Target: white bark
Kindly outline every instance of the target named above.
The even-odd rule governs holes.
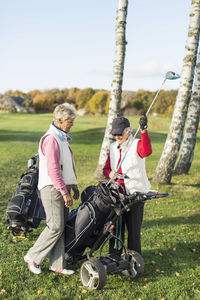
[[[188,30],[188,35],[186,43],[185,51],[185,55],[183,63],[182,72],[182,76],[180,80],[180,85],[177,97],[173,115],[169,133],[159,162],[153,179],[154,182],[166,183],[170,183],[173,170],[177,157],[183,135],[183,131],[187,114],[188,107],[192,89],[196,59],[198,47],[199,40],[200,18],[200,0],[192,0],[189,29]]]
[[[120,107],[122,87],[123,78],[124,64],[125,57],[126,41],[125,37],[126,29],[126,21],[128,5],[128,0],[119,0],[118,5],[116,21],[116,42],[115,59],[113,69],[113,78],[111,86],[111,91],[109,108],[107,124],[105,132],[104,138],[101,149],[100,154],[99,160],[97,168],[95,172],[95,177],[100,178],[103,176],[102,171],[103,167],[104,167],[109,150],[110,144],[112,141],[112,135],[110,134],[112,121],[117,115],[120,111]]]
[[[186,127],[182,144],[181,143],[180,156],[178,162],[175,169],[175,174],[186,174],[188,173],[191,166],[196,142],[196,139],[198,127],[200,114],[200,52],[199,50],[198,58],[198,62],[196,66],[195,74],[194,85],[193,91],[190,103],[188,114]]]

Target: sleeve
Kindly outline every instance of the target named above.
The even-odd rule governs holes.
[[[142,158],[149,156],[152,154],[152,150],[151,141],[147,130],[142,133],[143,132],[140,132],[141,138],[142,139],[138,141],[137,147],[137,151],[138,155]]]
[[[109,175],[111,171],[110,158],[110,153],[109,153],[104,167],[103,170],[103,175],[107,178],[109,178]]]
[[[47,164],[47,168],[48,176],[50,177],[53,184],[56,189],[63,195],[67,193],[68,193],[66,186],[61,175],[59,162],[60,158],[59,146],[56,140],[53,136],[49,135],[43,139],[41,146],[41,149],[46,158]]]

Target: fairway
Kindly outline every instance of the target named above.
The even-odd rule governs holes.
[[[42,267],[43,273],[38,276],[31,274],[28,270],[23,258],[27,251],[37,238],[44,226],[43,221],[39,228],[29,233],[26,239],[15,239],[7,229],[6,216],[6,206],[14,191],[21,175],[27,169],[27,160],[37,152],[40,138],[46,131],[52,121],[52,114],[0,114],[0,151],[1,155],[0,168],[0,299],[108,299],[173,300],[177,299],[184,300],[191,299],[200,300],[200,178],[199,174],[200,166],[199,154],[200,150],[200,135],[199,130],[192,166],[188,175],[173,176],[171,185],[161,185],[152,183],[152,178],[164,145],[170,124],[170,119],[158,117],[149,116],[149,134],[152,140],[153,154],[146,161],[147,174],[152,185],[152,189],[171,194],[168,198],[152,200],[145,204],[142,232],[142,247],[145,269],[143,276],[137,279],[133,280],[119,274],[107,276],[107,281],[104,289],[100,291],[87,290],[81,285],[79,273],[80,263],[70,267],[76,271],[74,276],[66,277],[48,272],[48,260],[45,261]],[[107,119],[103,117],[95,117],[83,116],[76,119],[75,124],[70,133],[72,139],[71,146],[74,153],[80,192],[88,186],[99,183],[94,178],[94,173],[97,165]],[[137,129],[139,117],[129,117],[132,128]],[[79,200],[74,203],[74,207],[78,206]]]

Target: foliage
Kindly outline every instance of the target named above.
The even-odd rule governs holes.
[[[160,114],[165,114],[169,113],[171,116],[172,110],[176,101],[177,92],[179,91],[175,90],[171,90],[169,91],[161,90],[158,96],[156,101],[155,102],[153,108],[152,106],[153,111],[154,111]],[[155,95],[154,93],[153,98]]]
[[[65,88],[66,89],[62,89],[63,94],[65,98],[66,99],[68,98],[69,93],[69,89]],[[65,103],[66,101],[65,99]]]
[[[27,99],[24,100],[22,104],[22,106],[26,107],[27,108],[33,107],[32,106],[32,100],[27,98]]]
[[[27,96],[31,98],[32,99],[39,94],[42,94],[40,93],[42,92],[37,89],[30,91],[27,93]]]
[[[140,111],[144,111],[144,106],[142,102],[138,100],[134,100],[132,105],[133,107],[134,108],[138,110],[138,111],[142,110]]]
[[[200,209],[199,196],[200,181],[199,176],[200,162],[198,156],[200,149],[200,135],[198,131],[197,144],[192,165],[189,175],[181,175],[173,177],[171,185],[158,185],[152,184],[152,188],[164,192],[169,192],[169,198],[151,200],[146,202],[142,230],[142,242],[143,256],[145,263],[145,271],[142,277],[133,280],[120,274],[108,275],[105,288],[99,291],[93,290],[89,291],[81,285],[79,273],[81,262],[75,265],[68,266],[76,271],[75,275],[68,277],[48,272],[48,257],[42,266],[43,273],[38,276],[31,274],[23,260],[23,256],[33,244],[44,227],[44,223],[38,228],[29,233],[27,238],[22,240],[13,238],[7,228],[5,208],[15,189],[21,174],[26,170],[27,160],[37,151],[39,139],[48,128],[52,120],[52,114],[0,114],[0,141],[1,145],[0,180],[0,299],[24,299],[28,300],[39,299],[87,299],[114,300],[118,299],[167,300],[187,300],[191,299],[198,300],[200,296],[200,284],[199,213]],[[85,117],[78,117],[70,133],[73,138],[71,144],[74,154],[80,191],[86,187],[98,183],[93,178],[106,123],[106,117]],[[150,117],[149,122],[149,132],[153,147],[153,154],[146,161],[148,178],[152,177],[166,139],[170,122],[168,118]],[[131,127],[137,128],[139,117],[130,117]],[[103,251],[103,255],[107,254],[108,246]],[[74,208],[78,206],[79,202],[74,203]]]
[[[18,97],[22,97],[23,99],[26,95],[27,94],[19,90],[11,91],[13,90],[7,90],[9,91],[5,92],[5,95],[13,96]]]
[[[77,105],[76,104],[76,99],[79,89],[77,88],[70,88],[68,92],[67,102],[71,104]]]
[[[49,112],[53,111],[55,99],[55,96],[51,93],[48,91],[38,94],[34,97],[33,101],[33,105],[37,112],[38,111],[42,111]]]
[[[137,91],[134,97],[133,104],[134,106],[134,103],[137,103],[137,106],[139,102],[141,103],[142,111],[142,113],[146,112],[148,108],[152,101],[153,97],[152,92],[140,89],[140,90]]]
[[[49,90],[49,91],[53,96],[54,94],[55,99],[54,100],[54,106],[56,106],[56,105],[64,103],[67,99],[66,96],[65,96],[63,91],[56,88],[54,89]]]
[[[89,106],[90,112],[96,114],[105,114],[106,110],[106,105],[109,100],[109,92],[107,91],[99,91],[95,93],[91,99],[88,104]]]
[[[77,108],[80,109],[84,108],[88,101],[91,99],[95,92],[92,88],[87,88],[85,89],[79,90],[77,94],[76,101]]]
[[[36,89],[28,92],[29,93],[24,93],[18,90],[14,91],[10,90],[5,93],[7,95],[21,97],[25,100],[22,105],[29,108],[34,107],[36,111],[40,111],[47,112],[51,111],[57,105],[62,103],[67,102],[73,105],[78,109],[84,108],[86,112],[99,113],[101,114],[108,113],[109,105],[109,97],[107,100],[106,98],[109,93],[108,91],[100,90],[96,91],[92,88],[78,89],[79,88],[61,89],[55,88],[42,92]],[[133,108],[135,109],[135,113],[139,112],[140,113],[146,112],[154,97],[157,92],[152,92],[144,90],[138,90],[137,92],[129,91],[122,91],[121,105],[121,109],[122,113],[130,113],[130,115],[134,114],[133,110],[129,110]],[[151,110],[159,114],[172,115],[177,94],[177,90],[171,90],[169,91],[161,90],[156,101]]]
[[[170,115],[172,114],[175,102],[176,102],[177,90],[172,90],[168,91],[162,90],[159,93],[157,98],[151,110],[159,114],[163,114]],[[138,90],[136,93],[132,102],[132,106],[143,113],[147,111],[148,108],[152,102],[157,92],[152,92],[144,90]]]

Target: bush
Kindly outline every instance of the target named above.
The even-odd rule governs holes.
[[[91,99],[95,92],[92,88],[88,88],[80,90],[77,94],[76,101],[77,108],[80,109],[84,108],[88,101]]]
[[[177,92],[179,91],[175,90],[171,90],[169,91],[161,90],[155,103],[153,107],[153,111],[154,111],[161,114],[167,114],[169,113],[171,115],[173,111],[174,106],[176,101]]]
[[[77,109],[76,100],[76,98],[78,94],[79,90],[78,88],[70,88],[68,91],[68,95],[66,100],[64,101],[67,102],[76,106]]]
[[[54,108],[54,106],[55,96],[51,93],[49,91],[45,91],[47,92],[44,92],[35,96],[33,100],[33,105],[36,111],[52,112]]]
[[[144,106],[142,102],[138,100],[134,100],[136,101],[133,101],[132,107],[138,110],[144,110]]]
[[[26,97],[26,93],[23,92],[19,90],[11,91],[13,90],[7,90],[9,91],[5,92],[5,95],[13,96],[17,97],[21,97],[22,98]]]
[[[56,88],[54,89],[49,90],[49,92],[53,94],[55,98],[54,103],[55,105],[53,106],[57,106],[56,105],[64,103],[67,98],[65,96],[63,91]]]
[[[110,96],[108,91],[100,91],[96,92],[88,103],[89,109],[91,113],[105,114],[106,112],[106,107],[107,103],[109,100]]]
[[[149,91],[142,90],[138,90],[135,95],[134,98],[132,105],[134,108],[134,104],[141,107],[142,113],[145,113],[147,110],[149,106],[152,101],[153,97],[153,93]],[[140,101],[140,106],[139,104]]]
[[[31,98],[33,100],[36,95],[41,94],[41,92],[37,89],[30,91],[27,93],[27,96]]]

